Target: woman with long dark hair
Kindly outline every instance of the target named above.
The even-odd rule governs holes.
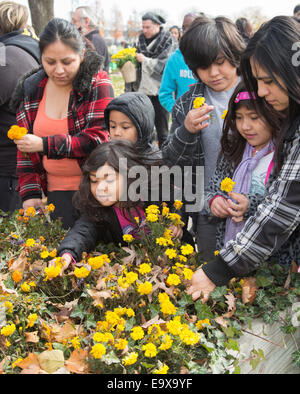
[[[53,203],[56,207],[53,218],[62,217],[63,227],[68,228],[72,226],[76,216],[72,206],[72,198],[79,185],[82,173],[81,168],[86,158],[97,145],[108,141],[109,137],[104,125],[104,110],[113,97],[112,85],[106,72],[102,71],[103,59],[93,51],[86,50],[80,34],[74,25],[63,19],[55,18],[50,21],[41,34],[39,43],[41,54],[42,68],[24,77],[16,90],[12,103],[18,108],[17,113],[18,125],[27,129],[29,133],[19,141],[15,141],[18,148],[18,171],[20,192],[24,210],[30,206],[43,207],[42,197],[46,194],[49,203]]]
[[[241,71],[248,90],[261,98],[282,117],[280,136],[276,143],[275,166],[275,180],[268,185],[265,197],[254,215],[248,219],[243,229],[234,240],[229,241],[221,251],[215,260],[205,265],[194,274],[188,293],[196,299],[202,296],[204,301],[216,286],[227,284],[232,277],[240,277],[251,273],[260,265],[289,241],[293,246],[292,254],[296,263],[300,266],[300,225],[300,95],[300,71],[296,43],[300,43],[300,25],[293,17],[278,16],[263,25],[250,41],[241,61]]]

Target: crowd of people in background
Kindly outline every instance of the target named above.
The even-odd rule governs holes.
[[[206,264],[193,275],[188,291],[194,298],[206,299],[215,286],[224,285],[233,277],[247,275],[255,270],[263,261],[275,261],[288,266],[300,264],[300,70],[295,58],[294,44],[300,42],[300,4],[294,8],[294,16],[277,16],[266,22],[256,32],[246,17],[233,21],[223,16],[211,17],[201,13],[190,12],[183,17],[182,26],[165,27],[166,19],[154,12],[147,12],[141,17],[142,30],[136,43],[137,81],[125,84],[124,94],[115,98],[110,75],[110,55],[105,41],[99,32],[92,10],[84,6],[75,9],[70,21],[59,18],[51,19],[37,38],[28,22],[28,8],[12,1],[0,1],[0,10],[0,210],[9,214],[19,208],[35,207],[43,210],[46,203],[55,205],[52,219],[61,218],[63,227],[69,231],[58,251],[68,264],[80,258],[82,252],[89,252],[100,242],[122,242],[121,234],[136,234],[136,223],[132,217],[140,217],[140,224],[145,221],[145,210],[149,201],[123,201],[124,187],[119,158],[126,158],[130,168],[138,164],[149,170],[152,165],[188,167],[193,168],[188,182],[194,192],[199,175],[198,168],[203,168],[204,203],[197,212],[189,213],[185,200],[181,214],[185,225],[172,228],[173,237],[188,241],[200,251]],[[17,140],[9,140],[7,130],[15,124],[26,129],[28,134]],[[232,178],[237,188],[228,194],[219,189],[223,178]]]

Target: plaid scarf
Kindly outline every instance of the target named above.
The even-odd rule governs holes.
[[[145,56],[149,58],[158,59],[157,63],[152,72],[151,77],[157,81],[161,81],[165,65],[168,58],[170,54],[174,48],[174,44],[172,36],[168,31],[160,30],[160,31],[156,38],[149,44],[146,38],[143,33],[139,36],[139,40],[137,46],[137,52],[141,53]]]

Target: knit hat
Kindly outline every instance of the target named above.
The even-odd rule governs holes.
[[[142,16],[142,19],[143,21],[147,20],[151,20],[155,23],[161,25],[166,23],[166,20],[161,16],[152,12],[148,12]]]

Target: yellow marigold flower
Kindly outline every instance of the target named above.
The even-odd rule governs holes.
[[[181,317],[180,316],[176,316],[175,318],[167,323],[167,328],[169,332],[173,335],[179,335],[179,334],[182,329],[182,325],[180,321]]]
[[[97,270],[95,269],[99,269],[105,264],[103,263],[107,263],[109,264],[111,260],[109,258],[107,254],[103,254],[103,255],[93,257],[88,259],[88,263],[91,267],[92,269]]]
[[[46,281],[49,279],[51,279],[55,278],[60,275],[61,269],[59,266],[52,266],[50,267],[46,267],[45,266],[44,271],[46,275],[46,278],[43,280]]]
[[[200,335],[201,334],[192,332],[185,324],[184,326],[180,333],[179,334],[180,339],[187,345],[191,346],[195,345],[199,342],[200,338]]]
[[[180,200],[175,200],[174,204],[173,205],[176,210],[180,210],[182,208],[183,204]]]
[[[203,97],[198,97],[194,100],[193,104],[193,108],[195,109],[199,108],[203,106],[205,102],[205,98]]]
[[[16,328],[15,324],[12,323],[12,324],[7,325],[2,328],[0,332],[2,334],[0,335],[6,336],[4,337],[10,336],[15,332]]]
[[[177,274],[169,274],[168,279],[167,277],[166,283],[170,286],[174,285],[175,286],[179,285],[181,283],[180,278]]]
[[[107,354],[106,353],[106,349],[104,345],[100,343],[98,343],[92,347],[91,354],[95,359],[101,359],[103,355]]]
[[[156,238],[156,244],[160,245],[161,246],[174,246],[174,245],[173,241],[167,238],[163,237],[158,237],[160,238]]]
[[[180,255],[178,256],[180,261],[186,263],[187,262],[187,258],[185,257],[186,256]]]
[[[45,259],[49,257],[49,252],[46,250],[44,250],[40,255],[42,259]]]
[[[37,318],[38,320],[38,316],[35,312],[34,314],[30,314],[27,319],[28,320],[28,324],[27,324],[26,328],[29,327],[33,327],[36,322]]]
[[[106,311],[105,316],[106,320],[109,324],[113,326],[118,324],[120,318],[117,313],[116,313],[112,311]]]
[[[227,108],[226,111],[225,109],[221,117],[223,120],[226,118],[228,112]]]
[[[85,278],[90,275],[90,270],[89,270],[85,267],[84,266],[80,268],[75,268],[74,273],[74,274],[78,279]]]
[[[137,340],[142,339],[144,336],[144,331],[141,327],[137,326],[135,328],[134,326],[131,330],[130,337],[131,335],[132,339]]]
[[[175,213],[170,213],[168,216],[168,218],[172,221],[175,226],[179,225],[183,225],[184,224],[181,220],[181,216],[179,214]]]
[[[159,347],[160,350],[167,350],[171,348],[173,344],[173,341],[171,337],[169,337],[171,336],[167,334],[162,338],[162,342],[160,346]]]
[[[21,288],[23,292],[30,292],[31,288],[29,284],[27,282],[23,282],[25,283],[22,283]]]
[[[55,211],[55,207],[52,203],[46,206],[46,210],[49,212],[54,212]]]
[[[80,349],[81,345],[79,339],[79,337],[77,336],[75,337],[73,337],[70,341],[74,349]]]
[[[31,247],[35,245],[35,243],[36,243],[34,239],[27,239],[26,244],[27,247]]]
[[[146,283],[142,283],[138,284],[137,289],[138,293],[142,295],[146,295],[151,293],[152,291],[152,284],[148,281],[144,282]]]
[[[164,238],[171,240],[172,238],[172,230],[168,229],[166,229],[164,234]]]
[[[126,279],[126,280],[129,284],[130,285],[135,282],[138,278],[138,274],[134,272],[130,272],[125,275]]]
[[[133,242],[134,238],[131,234],[124,234],[123,237],[124,242],[130,243]]]
[[[158,215],[150,213],[149,213],[146,218],[148,222],[157,222],[158,220]]]
[[[192,270],[188,268],[184,268],[182,272],[184,276],[185,279],[187,280],[191,280],[193,275],[193,271]]]
[[[215,250],[214,253],[215,256],[219,255],[219,250]]]
[[[6,341],[5,345],[7,348],[11,346],[11,342],[7,340]]]
[[[168,216],[170,210],[169,207],[165,206],[162,208],[162,215],[164,216]]]
[[[130,317],[134,317],[135,315],[135,313],[133,309],[132,308],[128,308],[126,311],[127,316],[130,318]]]
[[[146,263],[142,263],[139,267],[139,273],[142,275],[144,275],[151,272],[151,267],[150,265]]]
[[[15,239],[18,239],[19,237],[17,234],[13,233],[9,235],[11,236],[11,237]]]
[[[5,304],[4,304],[7,311],[7,313],[12,313],[13,311],[13,305],[10,301],[6,301]]]
[[[13,125],[8,131],[7,135],[9,139],[14,140],[18,140],[24,137],[27,133],[28,132],[26,128],[22,127],[20,127],[17,125]]]
[[[15,283],[17,283],[21,281],[22,277],[22,273],[17,270],[15,270],[12,275],[12,278]]]
[[[36,211],[34,207],[30,207],[26,209],[26,215],[29,217],[35,217],[36,213]]]
[[[194,251],[194,247],[192,245],[188,244],[184,245],[181,246],[181,251],[182,255],[186,256],[192,254]]]
[[[169,367],[165,364],[163,364],[159,369],[155,369],[153,372],[153,374],[167,374],[169,369]]]
[[[158,215],[160,212],[159,207],[156,205],[152,205],[148,206],[145,210],[146,214],[153,214]]]
[[[143,345],[142,349],[145,353],[145,356],[151,358],[156,357],[157,353],[158,353],[157,348],[153,343],[148,343],[144,345]]]
[[[233,182],[231,178],[227,177],[223,179],[220,186],[221,191],[230,192],[232,191],[236,182]]]
[[[138,358],[138,353],[136,352],[132,352],[127,355],[127,356],[122,359],[122,364],[125,366],[127,366],[135,364]]]
[[[36,287],[36,282],[32,281],[28,283],[30,287]]]
[[[119,338],[121,339],[118,339],[116,344],[115,345],[116,349],[119,350],[124,350],[128,344],[128,341],[125,339]]]
[[[175,315],[177,311],[177,308],[173,305],[171,301],[165,301],[167,302],[163,302],[160,304],[161,312],[165,315]]]
[[[135,220],[138,225],[140,221],[140,218],[138,217],[134,217],[134,221]]]
[[[165,253],[169,258],[169,259],[173,259],[177,257],[177,253],[175,249],[170,249],[170,248],[166,250]]]
[[[21,358],[19,357],[19,358],[12,363],[12,367],[13,369],[17,367],[19,366],[17,364],[23,360],[23,358]]]
[[[45,343],[46,348],[49,350],[53,350],[53,346],[51,342],[46,342],[48,343]]]
[[[53,249],[50,253],[49,251],[49,255],[51,258],[55,258],[57,255],[57,249]]]
[[[125,289],[129,287],[130,285],[127,281],[125,277],[121,276],[122,277],[119,277],[117,281],[119,286]]]
[[[203,320],[198,320],[196,324],[196,327],[200,330],[201,330],[206,326],[204,325],[211,326],[210,320],[207,318]]]
[[[107,332],[106,333],[102,333],[96,332],[93,337],[93,340],[96,342],[102,342],[106,343],[111,342],[113,345],[114,341],[114,338],[112,334]]]

